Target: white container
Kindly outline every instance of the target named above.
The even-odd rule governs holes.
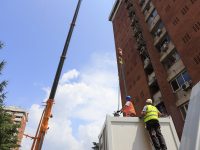
[[[105,123],[101,132],[99,136],[99,146],[100,144],[99,150],[154,150],[150,137],[147,130],[145,128],[143,120],[138,118],[139,117],[113,117],[107,116],[106,119]],[[161,127],[161,131],[165,139],[168,149],[169,150],[178,150],[179,146],[180,143],[171,118],[167,117],[168,118],[161,118],[159,119]]]

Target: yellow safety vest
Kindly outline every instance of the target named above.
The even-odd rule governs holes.
[[[146,122],[153,119],[158,120],[158,110],[155,106],[149,105],[145,105],[147,106],[146,111],[146,115],[144,117],[144,122]]]

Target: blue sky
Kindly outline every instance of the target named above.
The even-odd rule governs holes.
[[[57,1],[55,0],[36,0],[32,1],[20,0],[2,0],[0,8],[0,12],[1,23],[0,25],[1,35],[0,39],[5,43],[5,47],[0,56],[7,61],[7,65],[4,71],[5,78],[9,81],[7,100],[7,105],[18,105],[24,107],[30,106],[32,102],[40,102],[40,99],[43,94],[40,89],[42,86],[51,86],[57,66],[64,44],[71,21],[77,1],[77,0],[70,1],[62,0]],[[114,43],[111,23],[107,20],[112,7],[114,0],[101,0],[100,2],[92,0],[83,0],[76,26],[72,38],[63,71],[64,71],[74,68],[79,68],[86,64],[90,53],[97,51],[103,51],[105,52],[110,51],[114,53]]]
[[[86,150],[91,146],[91,142],[97,139],[106,114],[112,113],[117,106],[118,78],[112,24],[108,20],[109,15],[115,0],[83,0],[66,59],[63,69],[61,79],[56,96],[56,103],[53,109],[55,119],[52,119],[50,123],[51,129],[47,135],[43,146],[48,150],[68,148],[70,150]],[[7,64],[3,72],[3,78],[8,80],[10,85],[6,88],[7,94],[6,105],[14,105],[22,107],[29,111],[29,120],[26,131],[31,134],[34,134],[39,119],[43,108],[41,105],[43,101],[47,99],[49,94],[60,57],[70,25],[77,2],[77,0],[34,0],[30,1],[24,0],[2,0],[0,7],[0,19],[1,17],[0,29],[1,33],[0,40],[4,42],[5,46],[1,52],[0,59],[5,59]],[[31,141],[25,140],[23,143],[22,150],[28,150]],[[63,137],[63,141],[61,140],[57,141],[58,144],[52,144],[51,140],[58,136]],[[60,131],[58,122],[63,122],[63,132]]]

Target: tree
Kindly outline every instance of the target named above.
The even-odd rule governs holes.
[[[6,92],[5,94],[4,90],[7,85],[7,81],[3,80],[4,81],[0,81],[0,150],[9,150],[13,148],[19,147],[18,143],[17,145],[18,140],[17,135],[18,135],[18,131],[17,129],[19,128],[19,124],[15,124],[12,119],[12,116],[9,114],[5,112],[4,107],[4,103],[6,96]],[[5,64],[5,62],[4,60],[0,62],[0,76],[2,71],[2,70]],[[0,50],[3,46],[3,44],[0,40]]]

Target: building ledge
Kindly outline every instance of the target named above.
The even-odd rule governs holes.
[[[179,106],[185,103],[190,99],[191,93],[191,89],[187,90],[189,91],[183,91],[185,90],[181,89],[180,90],[175,93],[175,94],[177,98],[176,106],[178,107]]]
[[[160,61],[161,62],[172,52],[175,48],[174,44],[170,41],[169,45],[168,43],[168,48],[166,52],[161,52],[161,56]]]
[[[150,8],[148,12],[148,13],[145,14],[145,23],[147,21],[150,16],[150,15],[153,11],[155,7],[154,7],[152,3],[150,3]]]
[[[176,76],[183,70],[185,69],[185,67],[181,59],[179,59],[172,67],[167,70],[168,76],[167,81],[170,81],[171,80]]]
[[[156,46],[163,38],[167,32],[165,28],[162,28],[162,33],[160,35],[155,37],[154,40],[154,46]]]
[[[150,32],[152,32],[155,28],[160,19],[160,16],[158,14],[154,19],[150,26],[149,27]]]

